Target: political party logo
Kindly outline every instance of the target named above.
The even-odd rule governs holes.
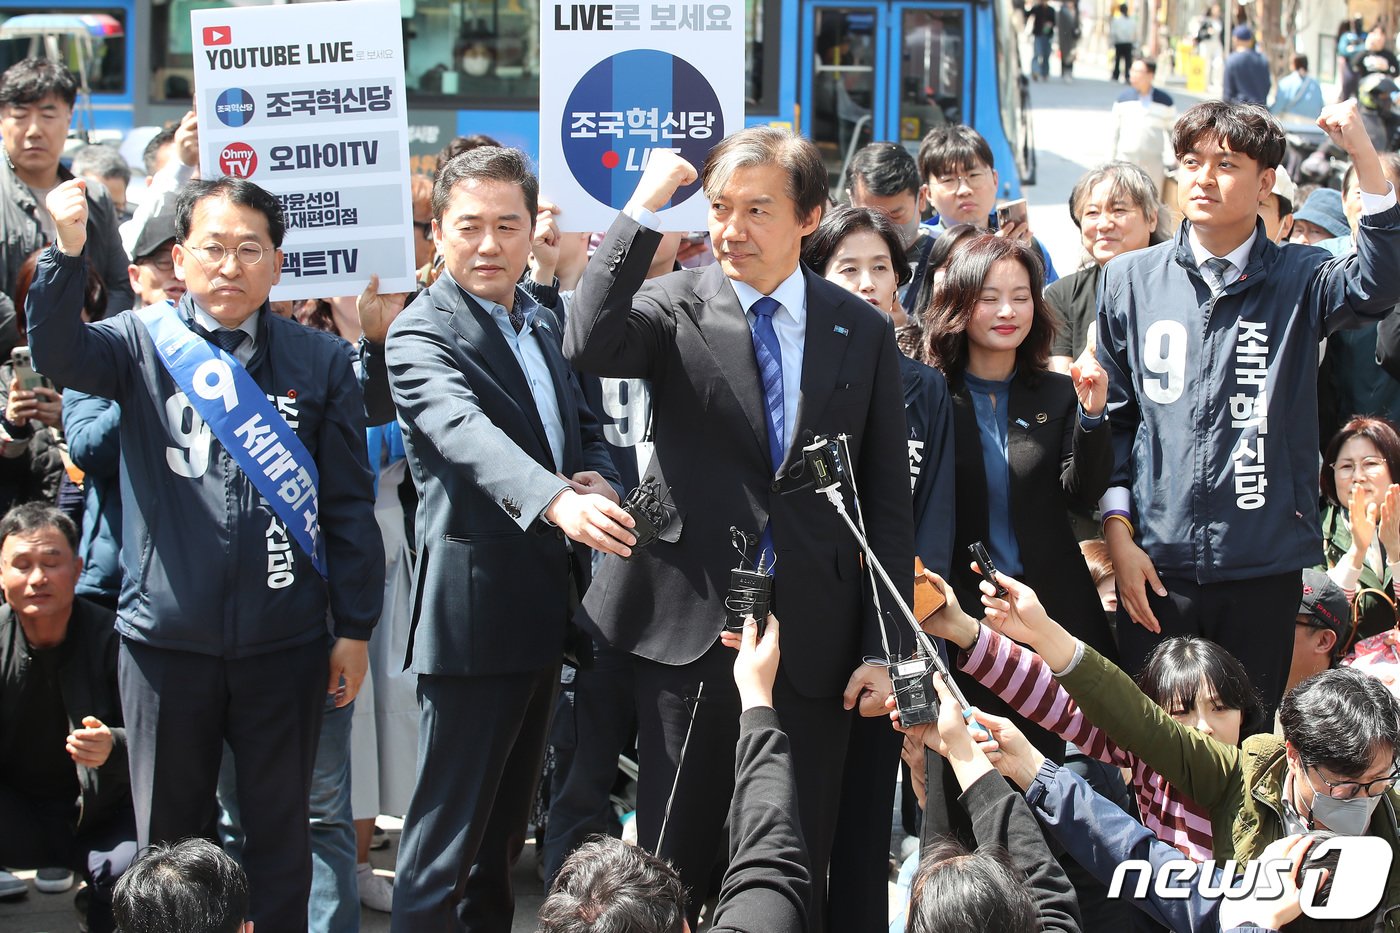
[[[254,99],[249,93],[240,88],[228,88],[216,98],[215,115],[224,125],[232,127],[241,127],[251,122],[256,109]]]
[[[597,200],[616,209],[625,207],[652,152],[661,149],[674,150],[698,169],[711,148],[726,134],[719,98],[704,75],[685,60],[657,50],[629,50],[600,61],[581,78],[567,99],[561,123],[562,146],[568,167],[581,187]],[[680,205],[698,190],[698,182],[679,189],[667,207]]]
[[[230,176],[242,178],[250,178],[256,170],[258,162],[256,152],[250,145],[240,142],[233,142],[225,145],[220,152],[218,162],[223,173]]]
[[[211,26],[202,28],[203,45],[208,46],[227,45],[231,44],[231,28],[227,26]]]

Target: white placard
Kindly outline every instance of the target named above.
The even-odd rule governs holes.
[[[561,226],[570,231],[605,230],[631,196],[651,151],[662,147],[677,150],[699,170],[709,149],[726,135],[740,130],[744,122],[744,5],[742,0],[687,2],[580,3],[541,0],[540,169],[542,194],[562,207]],[[696,184],[682,189],[660,216],[663,230],[704,230],[707,205]]]
[[[400,12],[398,0],[351,0],[337,2],[195,10],[191,14],[201,173],[206,178],[233,175],[247,178],[280,198],[287,224],[281,282],[271,290],[273,300],[323,298],[359,294],[372,272],[380,275],[380,292],[409,292],[415,289],[409,151]]]

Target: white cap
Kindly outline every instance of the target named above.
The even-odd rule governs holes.
[[[1300,205],[1296,204],[1297,187],[1285,168],[1281,165],[1276,168],[1276,178],[1271,193],[1288,200],[1296,208]]]

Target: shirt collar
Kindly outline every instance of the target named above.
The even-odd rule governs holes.
[[[769,296],[778,301],[792,318],[800,325],[805,322],[806,301],[806,285],[801,263]],[[730,282],[746,314],[763,295],[749,284],[731,279]]]
[[[1242,272],[1246,266],[1254,244],[1258,235],[1257,225],[1247,239],[1227,255],[1219,257],[1231,263],[1234,268]],[[1205,260],[1215,256],[1200,243],[1193,225],[1188,231],[1188,241],[1194,258],[1199,269]]]
[[[221,329],[227,329],[205,311],[196,303],[191,300],[194,322],[211,334]],[[262,309],[258,309],[251,314],[236,328],[231,329],[242,331],[249,337],[250,345],[256,343],[258,325]]]
[[[461,285],[447,269],[447,273],[462,294],[472,300],[498,321],[509,322],[510,312],[499,303],[474,294]],[[525,317],[525,325],[521,332],[526,333],[533,329],[536,323],[538,305],[529,293],[517,286],[514,291],[514,301],[521,309]]]

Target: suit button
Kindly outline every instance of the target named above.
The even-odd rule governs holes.
[[[775,481],[770,484],[770,491],[774,493],[780,492],[781,488],[780,483]]]

